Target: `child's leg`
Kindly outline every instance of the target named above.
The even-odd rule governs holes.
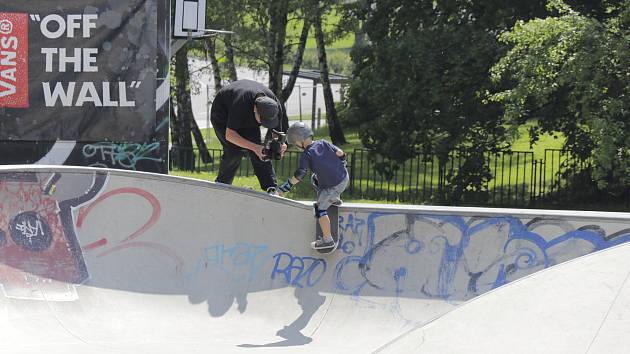
[[[314,204],[315,213],[323,235],[317,235],[317,240],[311,243],[311,247],[315,249],[327,249],[334,250],[337,246],[333,238],[331,233],[330,220],[327,214],[327,210],[320,209],[318,203]]]
[[[314,203],[315,215],[317,219],[323,235],[321,235],[324,241],[328,242],[332,240],[331,228],[330,224],[330,220],[327,214],[327,209],[321,209],[319,203]]]
[[[318,220],[323,234],[323,238],[325,242],[328,242],[333,241],[331,230],[331,224],[328,215],[323,215]]]

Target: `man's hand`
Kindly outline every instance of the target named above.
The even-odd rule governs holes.
[[[265,146],[257,145],[255,149],[253,150],[252,150],[258,157],[261,161],[269,160],[268,159],[268,157],[263,153],[264,147]]]
[[[281,136],[285,136],[285,133],[280,132],[273,129],[271,134],[273,139],[277,139],[281,141],[285,140],[284,139],[280,140]],[[281,146],[281,148],[280,153],[283,157],[288,147],[286,143],[283,142]]]

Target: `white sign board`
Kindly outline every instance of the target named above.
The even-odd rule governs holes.
[[[173,37],[178,38],[198,37],[205,34],[206,4],[206,0],[176,0],[173,33]]]

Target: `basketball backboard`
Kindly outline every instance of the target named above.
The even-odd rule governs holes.
[[[176,0],[175,7],[175,12],[173,28],[173,38],[190,38],[201,37],[206,33],[205,29],[206,11],[206,0]]]

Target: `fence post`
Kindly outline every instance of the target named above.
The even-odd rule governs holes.
[[[301,123],[303,119],[302,110],[302,99],[301,101],[302,94],[301,87],[300,85],[296,85],[298,86],[298,90],[299,108],[299,116],[300,116],[299,120]]]
[[[321,108],[317,108],[317,128],[319,129],[321,126]]]
[[[315,130],[316,118],[316,105],[317,85],[314,81],[312,89],[312,109],[311,126],[312,130]]]
[[[530,206],[535,206],[536,202],[536,181],[537,171],[536,173],[537,165],[537,160],[533,159],[532,160],[532,169],[530,179]]]
[[[353,196],[354,194],[354,184],[355,164],[355,156],[354,152],[352,153],[348,153],[348,160],[350,163],[350,177],[349,175],[350,183],[350,192]]]

